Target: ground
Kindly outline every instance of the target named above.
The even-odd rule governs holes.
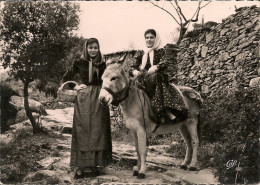
[[[1,181],[4,183],[22,183],[33,184],[37,183],[44,184],[53,184],[62,183],[77,184],[94,183],[98,184],[105,183],[140,183],[159,184],[163,183],[186,184],[196,184],[200,183],[207,184],[218,184],[210,169],[202,169],[195,172],[182,170],[178,168],[182,160],[173,157],[165,152],[169,146],[165,145],[159,145],[149,146],[147,160],[148,168],[145,179],[138,179],[132,175],[132,168],[136,162],[136,156],[134,146],[130,143],[121,142],[117,141],[113,141],[113,163],[105,169],[106,175],[99,176],[95,178],[86,178],[74,180],[74,169],[69,167],[70,153],[70,146],[71,138],[70,131],[72,123],[73,108],[69,108],[52,110],[47,110],[47,115],[43,117],[41,121],[42,125],[47,131],[45,134],[33,135],[30,132],[31,126],[26,122],[15,125],[12,131],[2,135],[0,139],[5,142],[3,146],[10,146],[14,148],[18,148],[15,153],[3,153],[3,147],[0,155],[6,156],[1,158]],[[22,176],[18,169],[14,174],[7,162],[12,160],[17,156],[21,156],[22,152],[27,154],[22,158],[18,158],[19,162],[27,165],[24,169],[20,167],[24,173]],[[23,136],[18,136],[19,134],[24,133]],[[3,170],[3,165],[7,166]],[[9,159],[5,161],[5,157]],[[12,143],[19,143],[12,145]]]

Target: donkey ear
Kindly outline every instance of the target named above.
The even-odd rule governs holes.
[[[124,54],[124,55],[120,57],[118,61],[119,63],[123,63],[126,57],[127,53]]]

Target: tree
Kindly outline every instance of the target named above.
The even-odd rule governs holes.
[[[183,13],[181,8],[179,5],[178,0],[174,0],[174,4],[172,1],[168,1],[173,8],[175,10],[171,12],[162,6],[159,5],[158,2],[148,1],[156,7],[159,8],[169,14],[173,19],[180,27],[180,31],[178,39],[176,44],[179,45],[189,26],[190,22],[197,22],[198,20],[199,14],[201,9],[208,5],[211,1],[207,2],[206,4],[202,6],[202,0],[199,0],[197,9],[193,15],[190,19],[187,19]],[[174,14],[173,13],[177,14],[178,18],[178,20]]]
[[[77,29],[79,21],[78,13],[79,9],[79,5],[68,2],[60,2],[56,1],[52,2],[36,1],[28,1],[22,2],[14,1],[4,2],[4,7],[1,11],[1,19],[0,32],[3,56],[2,64],[5,68],[9,67],[11,73],[16,79],[20,79],[24,85],[24,105],[26,113],[32,125],[34,134],[42,130],[37,122],[34,119],[28,103],[28,87],[29,83],[35,80],[46,81],[58,78],[57,72],[60,71],[61,63],[59,62],[65,55],[69,48],[67,48],[66,41],[72,35],[72,31]]]
[[[42,81],[37,80],[35,85],[38,90],[45,92],[46,97],[47,96],[53,96],[55,99],[57,96],[57,91],[59,86],[58,85],[61,81],[62,76],[64,75],[66,71],[71,65],[73,61],[81,56],[83,48],[83,45],[86,40],[85,38],[76,36],[72,36],[72,37],[67,38],[65,45],[66,45],[65,48],[68,48],[64,56],[61,60],[56,62],[57,68],[58,70],[54,73],[56,78],[52,78],[52,79],[47,81],[45,80],[40,80]],[[79,77],[77,74],[74,80],[79,82]]]

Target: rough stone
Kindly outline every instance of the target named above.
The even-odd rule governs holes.
[[[214,35],[213,31],[212,33],[211,31],[210,33],[206,35],[206,43],[208,43],[213,39]]]
[[[221,30],[220,35],[221,37],[225,35],[227,33],[228,29],[229,28],[225,28]]]
[[[189,47],[190,48],[194,48],[198,46],[198,43],[196,42],[192,43],[191,43]]]
[[[245,42],[237,47],[240,49],[242,49],[250,45],[251,44],[253,43],[250,41],[246,42]]]
[[[44,106],[39,102],[32,99],[27,100],[29,101],[29,105],[32,112],[43,113],[41,114],[46,114],[46,112]],[[9,103],[13,105],[18,111],[24,109],[24,98],[19,96],[11,96]]]
[[[60,160],[62,158],[56,157],[50,157],[43,159],[39,161],[36,162],[41,166],[46,169],[52,164]]]
[[[229,57],[229,56],[228,52],[226,52],[222,53],[219,57],[219,61],[223,62],[227,60]]]
[[[41,182],[41,184],[58,184],[63,183],[59,176],[60,175],[56,173],[56,172],[48,170],[42,170],[38,171],[32,174],[30,174],[26,177],[24,181],[27,182],[35,182],[39,183],[40,178],[41,179],[46,179],[42,181],[44,182]]]
[[[254,52],[253,52],[255,56],[255,57],[259,58],[260,56],[260,45],[258,45],[254,50]]]
[[[256,77],[258,78],[254,78],[250,80],[249,86],[252,87],[256,87],[260,88],[260,77]]]
[[[204,46],[202,46],[201,51],[201,57],[206,57],[207,51],[208,51],[208,47]]]
[[[236,62],[240,60],[245,58],[245,56],[246,58],[245,53],[241,53],[237,55],[235,59]]]
[[[230,56],[231,57],[236,56],[242,51],[240,50],[236,50],[236,51],[231,53]]]
[[[226,49],[229,50],[230,50],[236,46],[238,44],[239,40],[237,39],[235,39],[231,41],[228,45]]]

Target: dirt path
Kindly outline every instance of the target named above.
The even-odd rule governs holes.
[[[73,108],[67,108],[65,109],[47,110],[48,115],[42,118],[42,122],[43,126],[51,130],[58,132],[62,132],[63,137],[52,144],[52,148],[56,149],[59,153],[58,157],[49,157],[37,162],[43,167],[41,171],[28,175],[26,179],[27,182],[32,182],[35,176],[40,176],[49,178],[52,178],[54,182],[65,183],[99,183],[97,184],[106,183],[140,183],[159,184],[164,183],[187,184],[197,184],[201,183],[206,184],[216,184],[218,183],[214,178],[210,170],[206,169],[194,172],[181,170],[176,167],[182,162],[178,159],[170,157],[169,154],[165,154],[165,150],[168,146],[163,145],[149,146],[147,160],[148,168],[145,179],[140,180],[132,176],[132,167],[136,162],[136,158],[134,146],[117,142],[113,142],[113,155],[114,163],[105,169],[106,175],[99,176],[95,178],[87,178],[75,180],[73,177],[74,175],[73,169],[71,169],[69,165],[70,155],[70,149],[71,135],[65,132],[69,132],[72,124]]]

